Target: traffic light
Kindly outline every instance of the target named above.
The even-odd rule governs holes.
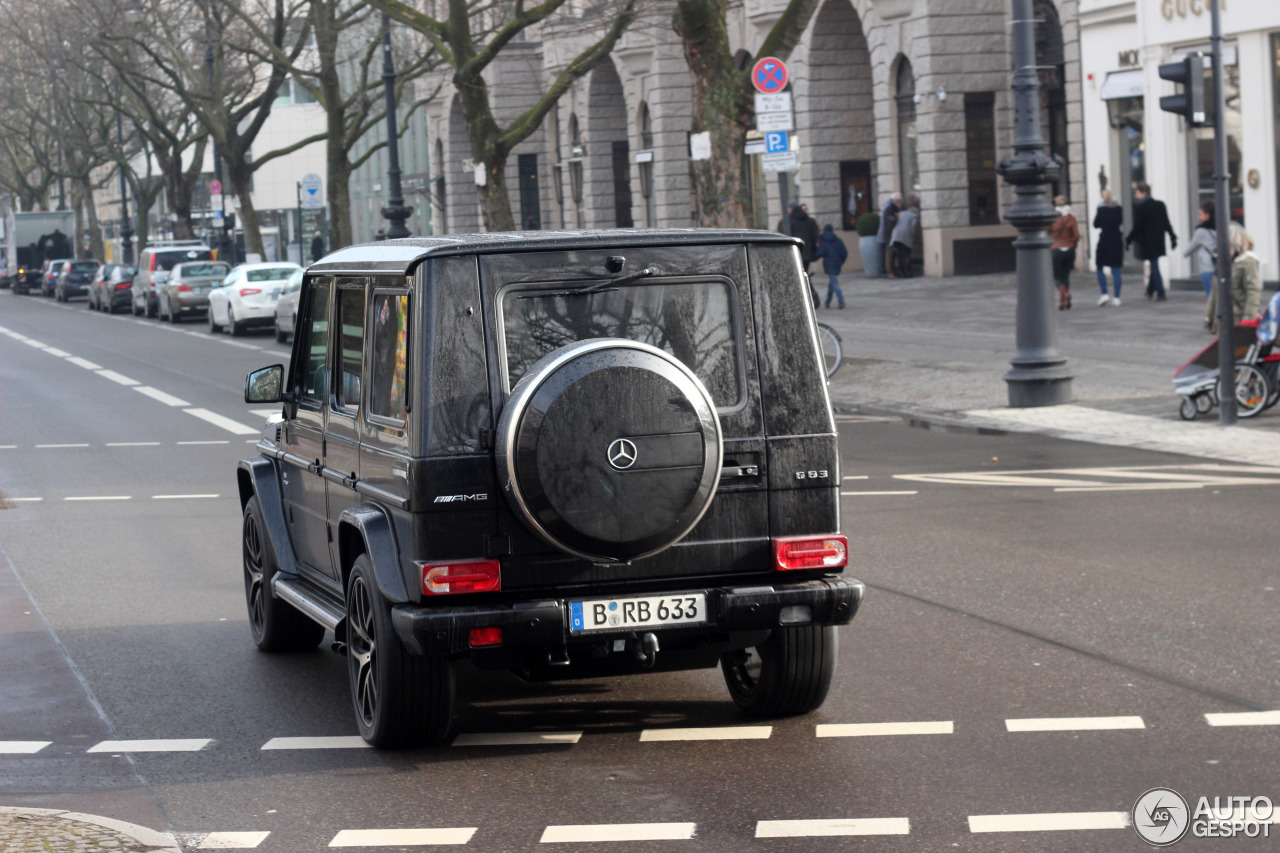
[[[1159,65],[1159,74],[1161,78],[1181,85],[1184,89],[1178,94],[1160,97],[1160,106],[1162,110],[1182,115],[1191,126],[1202,126],[1207,124],[1205,73],[1203,54],[1196,51],[1187,55],[1182,61]]]

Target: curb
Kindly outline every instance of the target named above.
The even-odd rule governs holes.
[[[25,846],[24,842],[69,842],[99,841],[107,843],[116,842],[113,846],[68,848],[59,846],[47,849],[106,850],[122,850],[131,853],[183,853],[173,835],[138,825],[101,816],[54,809],[11,807],[0,807],[0,841],[5,842],[5,849],[26,850],[46,849]],[[12,849],[8,845],[14,842],[23,845]]]

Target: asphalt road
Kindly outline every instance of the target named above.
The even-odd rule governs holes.
[[[429,751],[381,752],[357,747],[343,660],[330,651],[269,657],[253,649],[244,610],[234,469],[264,419],[240,401],[245,372],[289,357],[267,334],[234,340],[193,325],[175,326],[0,294],[0,603],[0,804],[71,808],[173,830],[189,844],[300,852],[345,843],[405,851],[451,843],[477,850],[777,851],[900,850],[1059,851],[1148,849],[1124,821],[1139,794],[1162,785],[1188,796],[1280,795],[1280,712],[1280,661],[1274,491],[1280,471],[1018,434],[944,430],[896,418],[841,417],[844,528],[851,540],[851,573],[870,585],[862,613],[840,633],[841,661],[831,696],[817,713],[764,726],[737,715],[717,670],[528,687],[502,674],[463,673],[457,741]],[[1273,850],[1275,841],[1186,839],[1177,850]]]

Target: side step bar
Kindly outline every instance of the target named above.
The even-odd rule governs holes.
[[[334,630],[345,618],[345,612],[296,576],[288,576],[277,571],[272,582],[272,593],[278,598],[288,603],[309,618],[330,630]]]

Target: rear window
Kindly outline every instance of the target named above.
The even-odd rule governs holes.
[[[226,263],[211,262],[209,263],[184,263],[178,269],[178,274],[183,277],[223,277],[227,275],[230,269]]]
[[[256,282],[279,281],[287,280],[295,272],[296,268],[290,267],[283,267],[279,268],[267,268],[246,270],[247,282]]]
[[[96,272],[99,266],[96,261],[78,261],[70,264],[70,271],[77,272]]]
[[[207,249],[183,249],[179,250],[156,251],[155,256],[155,268],[167,271],[171,271],[176,264],[187,261],[212,260],[212,252]]]
[[[565,290],[507,290],[502,301],[507,370],[510,386],[514,386],[538,359],[560,347],[581,340],[605,337],[625,338],[653,345],[675,356],[701,379],[719,409],[732,408],[742,399],[732,284],[724,279],[687,282],[634,284],[577,295],[567,295]]]

